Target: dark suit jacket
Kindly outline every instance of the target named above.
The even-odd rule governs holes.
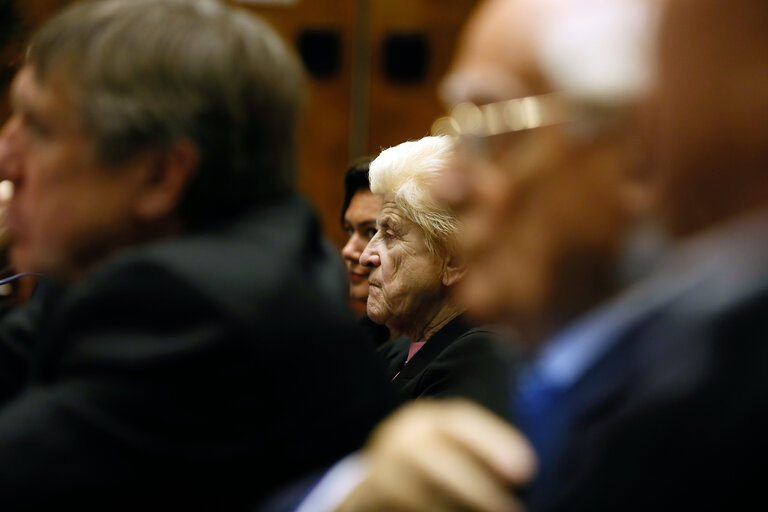
[[[378,351],[388,363],[391,377],[397,376],[393,382],[405,400],[423,397],[439,398],[454,397],[464,397],[475,401],[502,416],[507,417],[509,409],[509,389],[513,367],[511,363],[512,353],[502,342],[497,335],[487,330],[471,326],[463,317],[459,316],[447,324],[429,339],[407,364],[405,364],[411,342],[409,338],[402,336],[382,346]]]
[[[251,213],[217,231],[185,236],[123,252],[94,270],[84,282],[58,293],[49,293],[30,336],[15,334],[21,322],[0,324],[3,405],[0,411],[0,510],[42,509],[237,510],[257,501],[269,490],[328,464],[360,446],[373,425],[387,413],[391,404],[385,371],[359,332],[346,306],[346,290],[337,256],[322,242],[314,217],[303,200],[291,199]]]
[[[390,341],[391,333],[389,329],[384,325],[374,323],[366,314],[359,318],[359,323],[362,329],[368,336],[368,337],[375,347],[378,347]]]
[[[729,279],[711,279],[656,311],[623,337],[565,396],[571,428],[554,473],[544,486],[534,487],[530,508],[535,511],[571,511],[739,510],[752,501],[758,509],[765,508],[765,477],[768,473],[768,297],[768,271],[734,286]]]

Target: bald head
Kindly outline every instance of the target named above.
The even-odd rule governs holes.
[[[481,5],[468,23],[452,68],[441,91],[446,103],[469,101],[484,103],[517,96],[528,96],[560,91],[592,103],[620,104],[634,101],[645,93],[651,80],[651,49],[658,6],[662,0],[489,0]]]
[[[466,26],[451,68],[443,83],[440,93],[444,101],[449,104],[471,101],[478,104],[549,92],[537,64],[534,47],[534,36],[540,11],[537,2],[529,0],[491,0],[482,4],[473,14]]]

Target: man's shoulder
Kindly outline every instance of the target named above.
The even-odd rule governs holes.
[[[287,279],[292,273],[299,274],[302,270],[301,264],[311,266],[328,258],[314,215],[304,202],[295,198],[252,211],[228,223],[184,235],[165,241],[144,246],[125,254],[123,258],[114,260],[113,271],[121,265],[132,265],[138,262],[149,262],[167,268],[192,280],[230,280],[224,284],[233,289],[252,280],[269,283],[277,279]]]
[[[679,376],[689,374],[690,378],[705,378],[710,373],[718,373],[722,370],[723,356],[727,353],[761,348],[768,331],[768,276],[757,276],[753,280],[736,289],[694,290],[670,304],[642,329],[636,335],[635,358],[642,375],[659,375],[658,368],[675,367],[674,373]]]
[[[768,406],[768,382],[759,366],[768,354],[768,280],[757,278],[736,290],[719,289],[716,294],[712,290],[694,289],[667,304],[614,344],[567,393],[571,409],[580,411],[581,427],[610,425],[618,429],[642,420],[669,426],[671,411],[682,415],[678,423],[693,428],[704,420],[714,429],[724,419],[723,427],[740,414],[748,415],[751,407],[743,401],[726,398],[748,392],[754,402],[761,400]],[[723,413],[730,409],[730,419]]]
[[[650,503],[668,502],[672,496],[663,489],[702,486],[715,490],[707,496],[711,503],[722,504],[743,492],[752,492],[752,467],[764,466],[768,451],[764,433],[768,425],[768,384],[763,363],[768,357],[768,286],[758,280],[733,295],[707,298],[693,294],[672,303],[641,329],[615,347],[602,370],[589,372],[592,380],[590,407],[582,408],[575,428],[577,433],[568,462],[584,468],[584,480],[573,486],[575,496],[568,494],[564,504],[580,499],[589,504],[612,503],[627,510],[647,509]],[[584,387],[580,394],[571,392],[567,397],[570,408],[579,408],[585,401]],[[644,486],[648,473],[667,485],[660,488]],[[713,467],[729,467],[727,477],[712,471]],[[610,393],[606,390],[608,381],[612,386]],[[626,501],[631,496],[639,501]],[[614,489],[606,495],[605,488]]]
[[[243,315],[249,314],[258,307],[300,308],[302,304],[338,303],[339,309],[344,307],[344,286],[341,264],[321,235],[315,217],[303,200],[291,199],[254,212],[218,229],[189,234],[158,243],[149,244],[120,254],[104,264],[79,286],[81,293],[124,293],[125,289],[149,295],[173,293],[177,289],[198,295]]]

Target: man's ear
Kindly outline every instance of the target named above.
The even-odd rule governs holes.
[[[183,139],[175,142],[168,146],[149,155],[145,179],[140,196],[136,202],[135,211],[138,218],[145,221],[153,221],[171,215],[178,207],[182,200],[184,192],[198,169],[200,158],[198,147],[190,141]]]
[[[444,264],[442,279],[442,284],[447,287],[451,287],[460,281],[466,273],[467,269],[464,258],[458,255],[456,251],[452,251],[447,257]]]

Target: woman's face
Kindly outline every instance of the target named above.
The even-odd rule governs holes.
[[[349,295],[351,300],[365,302],[369,294],[368,276],[370,268],[360,264],[360,256],[368,243],[376,233],[376,220],[382,205],[382,197],[374,194],[367,190],[360,190],[354,194],[344,215],[343,227],[349,237],[341,252],[347,267],[350,286]]]
[[[442,282],[444,266],[443,260],[429,251],[425,243],[422,229],[407,218],[393,202],[385,198],[378,219],[378,229],[361,256],[360,262],[370,268],[367,314],[375,322],[403,332],[418,330],[425,321],[429,321],[431,313],[441,306],[447,295],[447,289]]]

